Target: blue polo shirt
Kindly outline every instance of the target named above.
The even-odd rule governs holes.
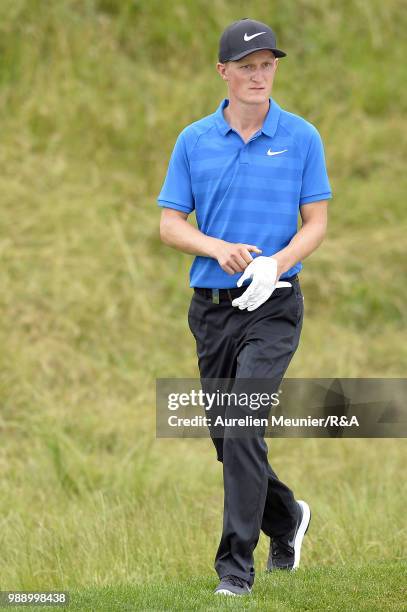
[[[252,244],[263,250],[261,255],[270,256],[287,246],[297,231],[299,207],[312,202],[330,199],[332,195],[326,167],[322,140],[316,128],[302,117],[285,111],[270,97],[269,110],[261,129],[246,143],[224,118],[223,111],[230,101],[224,98],[215,112],[187,126],[179,135],[172,153],[166,177],[158,198],[158,205],[189,213],[195,211],[198,228],[205,234],[230,242]],[[241,273],[230,275],[223,271],[216,259],[196,255],[190,270],[190,287],[225,288],[235,287]],[[283,275],[280,279],[292,277],[303,268],[300,261]]]

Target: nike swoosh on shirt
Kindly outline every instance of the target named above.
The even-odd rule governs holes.
[[[277,155],[283,153],[287,151],[287,149],[279,151],[272,151],[270,148],[267,152],[267,155],[270,156]]]
[[[246,32],[244,35],[244,41],[248,42],[249,41],[258,36],[262,34],[264,34],[267,32],[261,32],[249,36]]]

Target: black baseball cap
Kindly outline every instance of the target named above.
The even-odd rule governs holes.
[[[282,57],[287,56],[285,52],[277,48],[276,37],[271,28],[265,24],[261,22],[247,18],[234,22],[226,28],[221,36],[219,44],[219,62],[223,63],[227,61],[236,61],[255,51],[266,49],[270,49],[276,57]]]

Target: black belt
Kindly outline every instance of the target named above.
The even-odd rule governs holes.
[[[226,289],[219,289],[205,288],[195,287],[194,292],[206,298],[211,300],[215,303],[219,303],[221,301],[231,301],[236,298],[243,294],[249,285],[243,285],[245,286]],[[299,276],[295,275],[289,278],[279,279],[289,282],[293,282],[297,280]]]

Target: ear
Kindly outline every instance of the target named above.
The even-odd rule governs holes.
[[[227,66],[226,62],[225,64],[218,62],[216,66],[216,68],[222,79],[226,81],[228,80],[227,70]]]

